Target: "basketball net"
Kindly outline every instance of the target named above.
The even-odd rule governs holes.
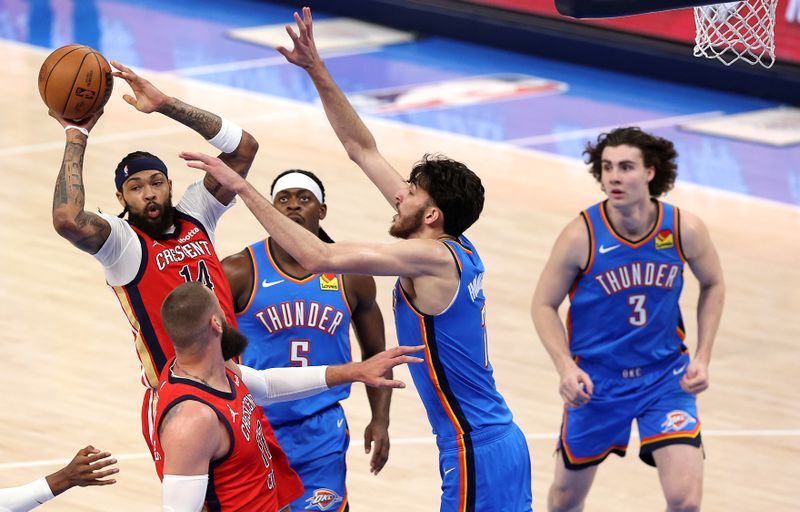
[[[775,44],[774,35],[777,0],[743,0],[693,8],[696,27],[696,42],[693,55],[719,60],[728,66],[740,60],[753,65],[758,64],[769,69],[775,62]]]

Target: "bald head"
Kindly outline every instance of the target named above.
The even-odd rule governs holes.
[[[187,282],[174,289],[165,299],[161,308],[161,315],[163,324],[176,349],[187,348],[204,337],[210,318],[214,315],[220,315],[220,305],[214,293],[205,286],[196,282]]]

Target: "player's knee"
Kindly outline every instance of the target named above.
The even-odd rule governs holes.
[[[699,494],[695,495],[697,493],[692,493],[679,496],[667,496],[667,508],[668,512],[698,512],[700,509],[700,498]]]
[[[549,491],[548,498],[548,508],[549,512],[578,512],[582,511],[585,498],[585,494],[577,491],[574,487],[554,482]]]

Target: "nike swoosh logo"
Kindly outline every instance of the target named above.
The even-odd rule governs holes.
[[[605,254],[614,250],[620,247],[620,244],[619,244],[608,247],[604,247],[602,244],[599,248],[600,255],[601,254]]]
[[[673,375],[678,375],[686,368],[686,364],[685,364],[680,367],[681,368],[673,369]]]
[[[342,425],[344,420],[343,419],[339,419],[338,421],[337,419],[337,428],[341,428]]]
[[[261,284],[263,288],[268,288],[270,287],[284,282],[285,280],[281,279],[283,280],[274,281],[270,282],[266,280],[263,280]]]
[[[455,468],[444,469],[444,476],[446,476],[451,472],[455,470]]]

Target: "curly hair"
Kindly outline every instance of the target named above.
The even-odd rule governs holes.
[[[601,183],[602,165],[602,153],[605,148],[626,145],[640,149],[645,167],[654,167],[655,175],[649,184],[649,192],[652,197],[658,197],[666,193],[673,188],[677,173],[676,159],[678,155],[673,143],[667,139],[655,136],[643,131],[637,127],[621,127],[598,136],[596,144],[588,142],[583,153],[586,157],[586,163],[591,165],[589,171],[597,181]]]
[[[413,167],[408,181],[427,192],[436,206],[442,211],[444,218],[443,228],[445,233],[451,236],[458,237],[478,219],[483,208],[485,190],[479,177],[464,164],[440,155],[425,154],[421,160]]]

